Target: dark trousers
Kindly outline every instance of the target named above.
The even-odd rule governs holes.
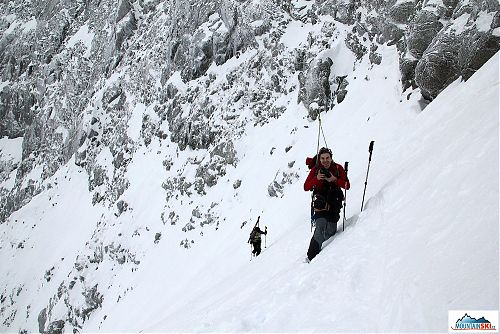
[[[257,241],[252,242],[253,249],[252,254],[255,254],[253,255],[258,256],[261,252],[261,240]]]
[[[336,233],[337,229],[337,222],[340,217],[337,214],[333,220],[334,221],[328,220],[325,218],[317,218],[315,221],[315,228],[313,236],[311,239],[308,251],[307,252],[308,259],[311,260],[320,252],[323,242],[330,238]]]

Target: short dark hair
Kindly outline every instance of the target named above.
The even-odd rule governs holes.
[[[323,147],[319,150],[318,155],[318,157],[322,155],[321,154],[327,153],[331,156],[329,157],[332,157],[332,152],[329,148],[325,147]]]

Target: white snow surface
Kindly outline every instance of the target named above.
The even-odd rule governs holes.
[[[7,137],[2,137],[4,138],[0,138],[0,161],[11,161],[16,164],[21,162],[22,156],[22,147],[23,137],[20,137],[11,139]]]
[[[10,191],[15,185],[15,182],[18,164],[22,161],[22,149],[23,137],[21,137],[10,139],[7,137],[0,138],[0,165],[4,166],[7,165],[11,165],[15,167],[9,168],[9,177],[5,178],[0,184],[0,189],[3,188]],[[0,86],[1,89],[1,83]]]
[[[100,271],[110,267],[110,275],[105,277],[84,270],[87,286],[97,284],[104,295],[102,306],[83,324],[83,332],[447,332],[449,310],[499,310],[499,53],[466,82],[455,81],[422,111],[419,90],[402,92],[400,88],[397,53],[394,47],[380,47],[382,65],[373,67],[365,60],[348,73],[349,91],[344,101],[321,118],[327,142],[334,152],[334,160],[341,164],[349,160],[349,176],[352,188],[348,191],[345,229],[338,223],[339,232],[324,244],[322,252],[310,263],[303,263],[311,235],[309,210],[310,194],[302,189],[308,170],[303,161],[316,151],[318,123],[309,121],[304,107],[291,102],[281,117],[261,127],[248,124],[242,139],[235,142],[239,161],[205,195],[179,199],[175,209],[180,216],[191,213],[190,200],[208,207],[213,201],[220,216],[218,228],[204,228],[202,237],[188,250],[178,245],[186,233],[163,224],[160,218],[165,196],[161,183],[164,178],[163,156],[176,145],[157,140],[136,152],[127,174],[131,184],[122,196],[132,208],[117,218],[98,205],[92,206],[85,171],[71,161],[48,181],[52,186],[10,217],[0,228],[0,238],[10,242],[0,247],[0,280],[10,289],[22,283],[23,289],[16,298],[19,312],[10,328],[0,327],[2,332],[27,328],[38,331],[37,316],[66,274],[71,271],[76,258],[92,235],[98,221],[115,219],[114,227],[103,234],[102,243],[113,241],[132,245],[141,262],[135,271],[125,267],[111,275],[111,261],[100,263]],[[299,167],[299,180],[286,186],[282,198],[268,197],[267,186],[288,169],[292,160]],[[251,259],[248,236],[258,216],[268,232],[261,255]],[[368,164],[368,143],[375,141],[367,182],[364,210],[360,210]],[[179,161],[193,155],[202,160],[205,152],[179,151]],[[138,126],[145,107],[141,105],[129,126]],[[57,274],[49,282],[42,277],[53,265]],[[64,317],[64,308],[55,306],[52,314]],[[153,243],[155,231],[162,231],[161,241]],[[103,153],[100,163],[110,165],[109,156]],[[241,188],[233,189],[233,181],[242,180]],[[142,236],[134,238],[133,232],[139,230]],[[199,235],[201,229],[196,229],[188,233]],[[139,131],[128,128],[137,138]],[[23,319],[30,309],[28,321]]]
[[[95,33],[89,30],[89,29],[88,25],[82,25],[78,31],[69,39],[67,43],[67,47],[71,48],[75,46],[77,43],[82,43],[86,50],[84,54],[85,57],[89,57],[90,55],[91,48],[93,39],[95,35]]]

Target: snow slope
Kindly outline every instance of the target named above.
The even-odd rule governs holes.
[[[324,116],[323,122],[337,161],[350,160],[352,190],[348,193],[347,228],[335,236],[321,254],[310,264],[302,263],[310,236],[308,204],[309,195],[300,188],[308,170],[303,166],[300,180],[292,184],[281,199],[269,198],[261,184],[272,179],[275,169],[286,170],[286,164],[293,159],[298,164],[315,149],[316,124],[308,123],[293,105],[278,122],[247,131],[241,162],[234,172],[245,179],[237,197],[228,190],[221,205],[232,225],[226,225],[190,251],[190,255],[171,256],[170,245],[162,244],[139,271],[138,276],[149,278],[138,281],[124,302],[107,309],[108,318],[99,329],[107,331],[202,331],[219,332],[262,331],[266,332],[427,331],[446,331],[448,310],[461,309],[498,309],[498,54],[468,82],[455,82],[423,111],[419,111],[418,91],[404,100],[397,83],[396,54],[389,47],[383,57],[385,64],[372,70],[362,64],[353,75],[358,77],[351,86],[350,97],[332,112]],[[269,230],[266,250],[250,262],[250,250],[246,240],[257,215]],[[359,213],[368,156],[367,148],[370,140],[376,140],[368,183],[366,209]],[[235,223],[243,217],[254,220],[242,229]],[[269,142],[277,149],[269,156]],[[290,145],[294,146],[287,154],[284,149]],[[367,72],[371,80],[363,79]]]
[[[15,298],[19,314],[9,332],[28,327],[33,331],[38,330],[37,314],[63,277],[42,278],[52,264],[60,275],[74,275],[73,263],[82,253],[83,244],[98,233],[103,244],[114,241],[130,245],[141,264],[127,263],[117,272],[110,260],[100,263],[99,271],[83,270],[86,288],[97,284],[104,295],[103,303],[83,325],[82,332],[346,332],[381,331],[386,332],[447,331],[448,310],[498,310],[499,271],[498,81],[499,54],[495,56],[468,81],[453,83],[422,111],[419,91],[401,93],[395,47],[382,47],[382,65],[374,67],[363,61],[348,76],[349,92],[344,102],[322,116],[327,141],[338,163],[349,161],[352,189],[348,192],[345,230],[328,241],[320,255],[309,264],[303,262],[311,234],[309,212],[310,194],[303,191],[302,185],[308,171],[303,161],[316,150],[318,123],[309,121],[302,105],[290,104],[283,116],[261,127],[248,126],[242,140],[235,143],[239,161],[204,197],[196,195],[189,199],[207,205],[214,203],[220,218],[216,228],[202,230],[203,237],[190,250],[178,246],[185,233],[163,224],[159,218],[163,208],[164,192],[161,186],[163,157],[174,145],[156,140],[136,154],[129,168],[131,183],[123,196],[133,209],[116,218],[113,211],[91,206],[84,173],[72,162],[48,181],[53,188],[35,198],[0,227],[0,237],[12,243],[0,247],[0,279],[12,287],[23,281],[23,289]],[[269,231],[263,253],[251,261],[248,235],[258,215]],[[364,212],[360,211],[368,160],[368,143],[375,141],[367,188]],[[269,197],[268,184],[286,178],[282,197]],[[63,318],[66,312],[61,303],[52,313]],[[179,201],[177,211],[190,210],[185,202]],[[153,243],[156,231],[162,231],[161,241]],[[96,228],[101,222],[112,222],[103,230]],[[180,152],[180,160],[196,152]],[[289,165],[301,166],[295,176]],[[241,187],[234,189],[233,181],[242,180]]]

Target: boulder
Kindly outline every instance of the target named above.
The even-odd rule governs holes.
[[[319,59],[312,62],[305,75],[301,76],[299,97],[299,101],[303,101],[304,105],[309,110],[309,116],[313,119],[315,119],[320,111],[325,109],[329,102],[328,100],[331,95],[331,91],[329,81],[330,73],[333,62],[331,58],[327,57],[324,59]]]
[[[407,24],[415,13],[416,6],[414,0],[409,0],[401,2],[398,1],[393,7],[389,9],[388,15],[389,19],[395,23],[402,24]]]
[[[420,59],[415,69],[415,81],[421,89],[422,95],[429,100],[433,99],[450,83],[461,76],[466,80],[500,49],[500,37],[493,33],[496,23],[495,19],[499,14],[485,11],[479,11],[480,7],[463,6],[457,9],[462,15],[451,23],[435,37]]]
[[[415,69],[419,60],[414,57],[410,55],[406,54],[400,58],[399,63],[399,68],[401,75],[402,87],[404,91],[410,87],[416,88],[415,77]]]
[[[408,29],[406,41],[408,50],[411,55],[417,58],[421,58],[423,54],[432,41],[443,27],[443,24],[439,21],[439,17],[433,12],[422,10],[417,15],[414,21],[410,25]]]
[[[416,65],[415,72],[415,81],[420,88],[423,96],[428,100],[432,100],[447,86],[459,76],[460,68],[458,58],[458,50],[461,42],[456,35],[443,33],[433,41]]]

